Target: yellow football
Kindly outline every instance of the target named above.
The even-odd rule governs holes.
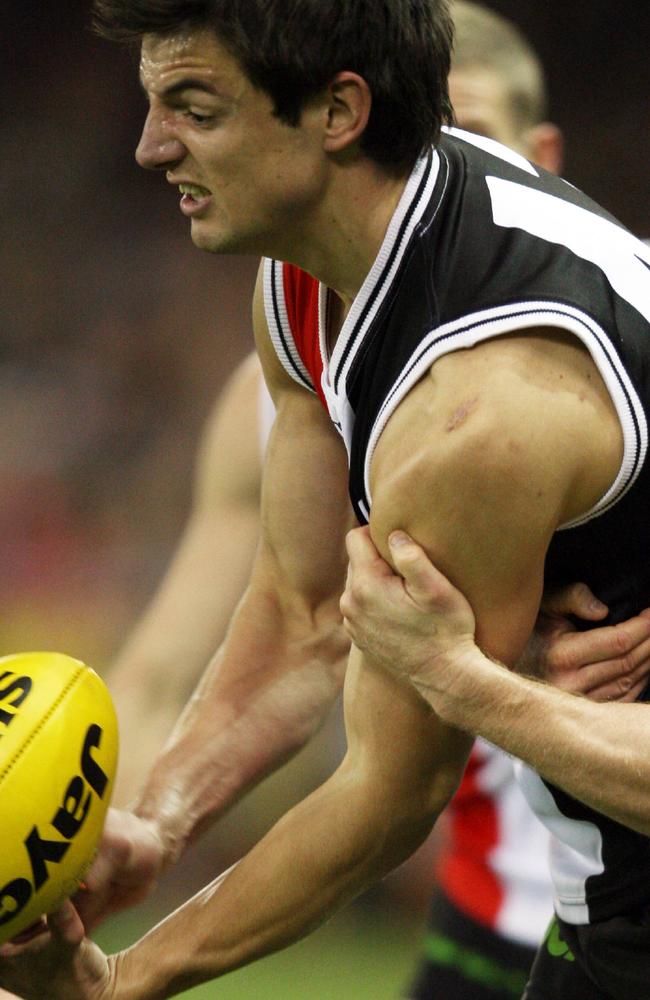
[[[117,722],[111,697],[102,679],[82,662],[57,652],[18,653],[0,659],[0,945],[58,907],[65,897],[74,892],[91,863],[98,844],[111,795],[117,762],[118,742]]]

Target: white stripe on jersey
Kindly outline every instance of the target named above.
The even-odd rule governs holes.
[[[548,788],[537,774],[520,762],[516,763],[516,772],[519,784],[529,804],[540,820],[554,836],[551,843],[550,864],[555,893],[555,908],[558,915],[567,922],[573,924],[584,924],[589,922],[589,912],[586,900],[586,879],[604,873],[602,834],[596,825],[586,820],[569,819],[560,812]]]
[[[443,127],[443,131],[450,135],[455,136],[484,150],[491,155],[496,156],[534,176],[539,177],[538,171],[532,163],[519,153],[491,138],[472,133],[454,126],[455,127]]]
[[[289,376],[310,391],[316,392],[311,377],[303,363],[295,344],[288,317],[284,292],[283,271],[281,263],[265,257],[263,264],[263,280],[265,313],[270,336],[278,358]]]
[[[497,821],[498,841],[485,855],[483,862],[500,884],[501,903],[491,928],[509,940],[535,948],[543,938],[553,912],[553,897],[549,867],[550,833],[534,815],[516,780],[513,757],[479,737],[473,748],[474,759],[479,762],[472,776],[476,788],[490,800]],[[457,847],[452,852],[456,865],[463,864],[462,836]],[[464,821],[462,810],[455,816],[454,827],[473,818],[471,810]],[[476,857],[472,854],[469,864],[476,865]]]

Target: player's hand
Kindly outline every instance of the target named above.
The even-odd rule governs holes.
[[[110,809],[108,813],[97,855],[84,880],[84,888],[75,895],[74,903],[88,933],[109,915],[139,903],[153,890],[164,863],[164,851],[162,842],[152,824],[136,816],[132,813]]]
[[[597,701],[615,700],[634,701],[647,684],[650,671],[650,608],[618,625],[578,631],[566,616],[571,616],[594,622],[607,616],[608,608],[597,600],[586,585],[577,583],[545,596],[533,635],[518,666],[519,671],[543,678],[553,685],[575,694],[581,694]]]
[[[47,929],[23,943],[11,942],[0,947],[0,984],[17,993],[24,1000],[111,1000],[115,994],[115,959],[105,956],[99,947],[85,937],[83,924],[71,902],[67,900],[58,911],[47,918]],[[0,990],[0,996],[13,996]]]
[[[349,564],[346,588],[340,603],[346,629],[354,643],[368,656],[398,675],[408,678],[416,687],[444,689],[451,662],[477,651],[474,641],[475,621],[471,607],[463,595],[433,565],[422,548],[402,532],[393,532],[388,540],[396,573],[374,547],[368,527],[351,530],[347,537]]]

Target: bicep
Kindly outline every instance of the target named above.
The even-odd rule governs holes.
[[[273,573],[282,590],[311,606],[339,597],[344,583],[346,566],[345,534],[355,523],[348,493],[348,468],[345,448],[317,396],[295,382],[282,369],[271,342],[264,314],[261,275],[255,293],[253,320],[257,348],[265,380],[276,407],[276,415],[265,456],[261,503],[261,541],[255,569]]]
[[[347,561],[345,553],[345,535],[354,522],[347,490],[347,460],[343,446],[317,399],[311,397],[306,391],[297,387],[279,395],[276,418],[269,442],[262,487],[262,515],[260,560],[271,561],[282,580],[312,603],[335,596],[337,601],[343,586]]]
[[[396,479],[387,490],[378,489],[374,498],[371,529],[375,543],[385,557],[391,559],[386,539],[393,529],[403,529],[424,548],[434,564],[467,597],[475,616],[477,645],[490,656],[511,667],[516,663],[533,629],[542,594],[545,553],[552,535],[552,526],[527,503],[528,484],[518,494],[515,485],[503,475],[482,465],[480,453],[440,464],[436,458],[413,482],[411,469],[402,480]]]

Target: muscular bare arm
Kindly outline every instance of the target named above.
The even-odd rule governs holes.
[[[299,389],[292,387],[278,399],[276,425],[269,444],[269,473],[262,486],[262,536],[250,582],[231,624],[225,644],[213,658],[163,750],[134,811],[141,817],[154,819],[171,859],[212,819],[305,742],[318,727],[340,690],[348,646],[342,630],[338,602],[344,579],[346,560],[343,535],[352,522],[347,495],[344,450],[318,406]],[[301,491],[296,488],[306,456],[311,456],[318,444],[319,472]],[[281,544],[288,535],[291,545]]]
[[[481,735],[529,763],[546,778],[616,820],[647,834],[650,830],[650,798],[647,791],[648,724],[645,704],[595,704],[510,672],[494,660],[513,666],[530,625],[540,590],[543,560],[550,529],[589,509],[615,478],[621,454],[616,421],[596,379],[584,379],[581,361],[572,371],[577,383],[568,393],[553,380],[552,350],[532,377],[520,365],[516,355],[524,345],[514,344],[515,354],[498,390],[500,413],[472,426],[470,408],[455,409],[441,426],[443,438],[435,458],[421,464],[419,454],[401,464],[401,486],[405,497],[415,494],[406,488],[412,475],[429,476],[416,495],[432,497],[442,488],[440,525],[417,504],[399,510],[392,487],[381,475],[381,464],[389,455],[377,450],[375,513],[381,527],[375,530],[375,545],[408,580],[405,586],[388,572],[382,560],[366,563],[367,572],[352,558],[350,586],[342,604],[353,638],[370,654],[409,678],[425,699],[448,722]],[[469,370],[456,398],[490,401]],[[404,529],[421,545],[390,548],[384,540],[392,529]],[[453,416],[468,413],[462,463],[449,437],[461,428]],[[518,410],[518,386],[526,386],[525,408],[503,425],[503,416]],[[448,477],[441,488],[437,457],[442,453]],[[449,388],[455,382],[451,368],[440,376]],[[449,579],[433,568],[426,555]]]

